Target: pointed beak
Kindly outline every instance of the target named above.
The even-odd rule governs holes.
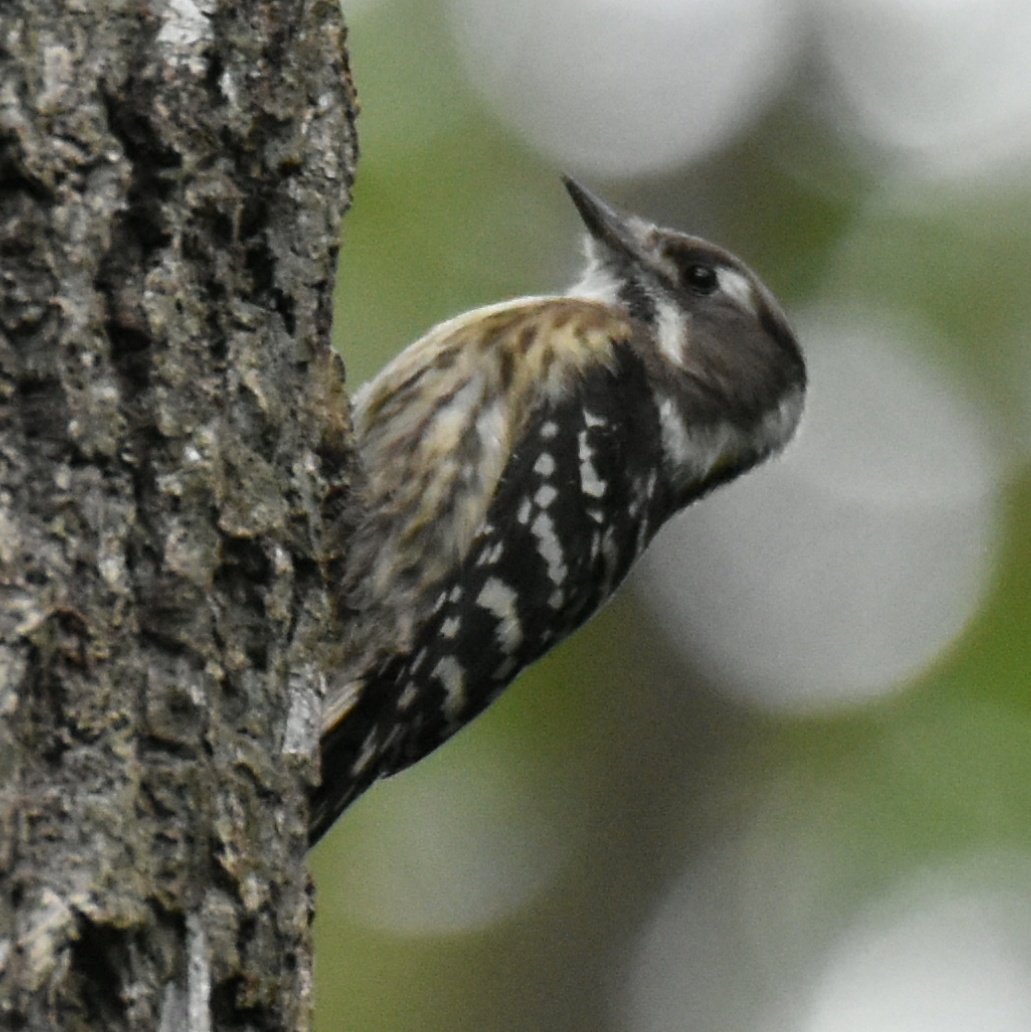
[[[641,243],[629,219],[609,206],[599,198],[568,176],[563,175],[562,180],[575,205],[587,229],[593,238],[616,252],[622,253],[633,260],[640,260],[642,256]]]

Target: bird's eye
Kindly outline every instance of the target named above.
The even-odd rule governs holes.
[[[713,266],[702,263],[693,263],[686,268],[685,275],[685,282],[693,290],[701,294],[711,294],[718,288],[719,282],[716,270]]]

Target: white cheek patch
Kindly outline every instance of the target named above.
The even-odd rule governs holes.
[[[743,308],[758,315],[756,295],[750,279],[738,271],[724,267],[719,267],[717,273],[720,289]]]
[[[675,305],[663,299],[658,301],[656,320],[656,339],[660,352],[676,367],[683,367],[685,360],[685,349],[687,341],[687,325],[685,313]]]

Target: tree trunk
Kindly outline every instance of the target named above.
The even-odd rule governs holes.
[[[0,11],[0,1024],[11,1029],[304,1029],[310,1025],[311,964],[306,795],[315,775],[321,673],[339,632],[331,592],[345,539],[350,450],[340,364],[330,350],[331,293],[339,226],[355,165],[354,104],[338,0],[6,0]]]

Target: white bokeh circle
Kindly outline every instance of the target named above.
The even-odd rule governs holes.
[[[797,4],[780,0],[725,0],[717,4],[700,0],[527,0],[514,5],[488,0],[450,0],[450,20],[471,80],[500,117],[559,166],[616,177],[666,170],[710,152],[725,143],[771,101],[793,63],[800,34]]]
[[[1024,1032],[1031,1027],[1031,895],[1027,888],[1027,860],[986,857],[972,861],[969,869],[928,874],[881,901],[871,914],[845,930],[828,955],[825,968],[815,981],[810,1007],[799,1032]],[[1009,877],[998,878],[998,867],[1010,868]],[[1019,868],[1025,884],[1020,889],[1014,876]]]
[[[689,863],[668,888],[628,955],[625,979],[614,983],[612,1001],[627,1032],[665,1032],[670,1029],[732,1029],[770,1032],[1025,1032],[1031,1025],[1031,872],[1026,854],[1002,851],[963,855],[904,879],[843,922],[826,896],[827,885],[811,886],[792,935],[806,940],[804,952],[788,946],[785,956],[754,922],[765,920],[742,898],[741,865],[748,852],[743,842],[731,841],[711,845]],[[768,903],[784,909],[777,895],[787,871],[775,868],[768,871]],[[795,864],[813,861],[804,855],[791,858]]]
[[[827,62],[847,109],[833,115],[840,126],[854,125],[864,137],[900,159],[904,169],[922,176],[976,178],[1022,166],[1031,156],[1031,6],[1022,0],[826,0],[815,7]]]

